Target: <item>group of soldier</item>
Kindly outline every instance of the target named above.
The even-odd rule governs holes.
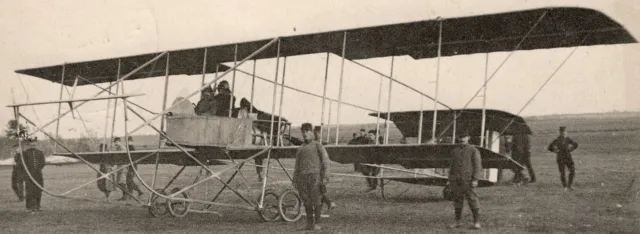
[[[105,194],[105,198],[108,200],[111,192],[116,191],[119,187],[122,191],[122,197],[117,200],[120,201],[125,201],[132,198],[133,192],[137,192],[138,197],[145,195],[134,181],[135,175],[135,170],[137,170],[137,163],[133,167],[129,165],[125,169],[121,169],[114,173],[110,172],[114,171],[114,164],[106,157],[100,162],[100,173],[96,174],[99,179],[97,183],[99,190]],[[125,151],[125,147],[119,137],[115,137],[110,151]],[[129,151],[135,151],[135,147],[131,143],[133,142],[133,138],[129,136],[128,139],[129,144],[126,146]],[[100,152],[109,151],[105,144],[100,144],[99,149]],[[125,178],[125,182],[122,184],[122,176],[125,172],[123,171],[126,170]],[[104,176],[102,175],[110,173],[106,178],[100,178]]]
[[[294,173],[293,183],[299,192],[306,210],[306,230],[319,230],[320,217],[323,200],[326,196],[326,185],[329,181],[329,157],[322,143],[318,142],[310,123],[304,123],[301,127],[304,143],[297,151]],[[468,131],[462,130],[458,137],[460,144],[453,150],[447,185],[448,195],[454,203],[455,222],[449,228],[458,228],[462,226],[462,212],[465,199],[472,213],[473,221],[472,228],[480,230],[481,226],[479,221],[480,205],[475,189],[482,178],[482,164],[480,151],[468,142],[471,137]],[[575,174],[575,169],[571,153],[578,147],[577,143],[567,136],[566,127],[559,127],[560,135],[546,148],[550,151],[556,153],[556,159],[560,173],[563,190],[573,190],[572,184]],[[529,182],[535,182],[536,178],[531,165],[529,136],[515,136],[512,141],[508,141],[512,156],[518,162],[524,164],[528,171],[530,176]],[[350,144],[376,144],[376,131],[372,130],[366,136],[363,128],[359,136],[355,134]],[[519,181],[526,180],[523,172],[519,169],[515,171],[514,180]],[[370,175],[369,167],[364,167],[356,164],[356,169],[364,173],[366,172],[365,176]],[[567,182],[565,176],[565,168],[569,168],[569,177]],[[374,188],[369,179],[376,178],[367,177],[370,186]]]
[[[309,123],[305,123],[300,126],[304,142],[297,150],[293,180],[294,187],[298,190],[304,205],[306,213],[306,230],[319,230],[322,206],[324,202],[332,208],[336,205],[326,197],[326,185],[329,181],[329,158],[326,150],[318,138],[318,131]],[[477,229],[481,228],[479,221],[479,202],[478,197],[474,190],[481,178],[482,164],[479,150],[469,143],[470,135],[464,129],[459,136],[459,146],[453,150],[447,185],[450,197],[454,204],[455,222],[449,227],[456,228],[462,226],[461,222],[464,199],[468,202],[473,218],[473,228]],[[12,186],[20,201],[26,198],[26,209],[33,212],[40,211],[40,204],[43,182],[42,170],[45,164],[43,152],[36,148],[32,140],[28,140],[22,152],[16,152],[14,169],[12,177]],[[571,153],[578,147],[577,143],[567,136],[566,127],[559,127],[560,134],[546,149],[557,154],[556,159],[561,177],[561,182],[564,190],[573,190],[572,186],[575,175],[575,168]],[[116,173],[116,178],[100,178],[98,186],[108,199],[109,193],[120,187],[123,192],[123,197],[119,200],[125,200],[137,190],[139,196],[144,195],[134,181],[135,171],[129,166],[124,184],[119,184],[121,173]],[[530,181],[535,181],[535,175],[531,167],[528,138],[516,137],[512,140],[511,155],[526,166],[531,177]],[[356,136],[349,144],[376,144],[376,131],[371,129],[366,136],[363,128],[360,136]],[[377,175],[374,170],[380,168],[357,164],[356,169],[368,176],[369,186],[374,189],[377,182],[373,177]],[[114,138],[112,150],[119,151],[125,151],[120,138]],[[100,166],[101,173],[110,173],[113,169],[106,159]],[[515,179],[523,180],[524,176],[521,170],[516,170]],[[565,176],[565,167],[569,170],[568,182]],[[106,151],[106,147],[101,144],[100,151]],[[134,150],[133,146],[128,144],[129,150]],[[133,140],[128,138],[129,143]]]
[[[220,116],[229,116],[229,111],[234,109],[235,102],[235,98],[232,94],[227,81],[222,81],[216,86],[216,90],[215,90],[208,86],[201,93],[201,97],[195,108],[195,112],[197,115]]]

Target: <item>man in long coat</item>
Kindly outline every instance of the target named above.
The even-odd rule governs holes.
[[[463,201],[466,199],[470,208],[471,209],[474,221],[473,227],[478,230],[481,226],[478,220],[479,212],[479,202],[478,197],[474,190],[477,186],[482,174],[481,156],[479,150],[469,144],[470,135],[465,130],[460,136],[461,145],[457,148],[453,150],[452,160],[448,178],[449,180],[448,185],[451,189],[453,194],[452,198],[454,203],[456,223],[450,226],[452,228],[456,228],[461,227],[461,215],[463,207]]]
[[[25,175],[26,187],[25,185],[26,196],[26,209],[33,212],[40,211],[40,206],[42,190],[41,191],[40,186],[44,186],[42,170],[45,165],[44,153],[36,148],[32,140],[27,140],[28,144],[27,143],[26,148],[22,153],[22,158],[19,153],[16,156],[16,164],[24,169],[26,168]]]

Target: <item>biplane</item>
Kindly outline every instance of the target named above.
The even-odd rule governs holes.
[[[132,169],[143,186],[153,194],[147,202],[139,201],[155,216],[171,214],[180,218],[190,212],[207,212],[216,206],[244,208],[257,211],[266,222],[281,219],[289,221],[297,220],[302,214],[300,200],[292,189],[279,194],[268,188],[270,162],[277,162],[286,173],[280,159],[293,158],[301,141],[291,135],[292,124],[282,117],[282,101],[284,89],[293,90],[322,99],[321,136],[329,129],[325,123],[326,102],[338,104],[337,120],[334,140],[327,141],[326,148],[332,161],[343,164],[364,164],[385,169],[412,172],[411,176],[378,176],[379,179],[426,185],[445,186],[446,175],[414,172],[409,169],[448,168],[450,152],[457,147],[455,136],[461,128],[469,129],[479,136],[477,149],[481,152],[483,169],[493,170],[501,168],[522,169],[521,165],[494,150],[496,142],[501,135],[533,134],[525,121],[516,114],[490,109],[467,109],[467,105],[456,110],[438,100],[437,89],[434,97],[400,82],[393,74],[386,74],[365,65],[358,61],[374,58],[390,58],[392,72],[394,56],[408,56],[416,60],[482,53],[509,52],[499,69],[515,51],[637,43],[623,26],[601,12],[590,9],[570,7],[557,7],[454,18],[446,18],[301,35],[283,36],[268,39],[105,59],[20,70],[15,72],[59,83],[61,87],[93,85],[102,90],[90,98],[10,105],[17,120],[22,119],[35,126],[34,122],[20,112],[21,107],[32,105],[59,104],[58,117],[36,128],[69,152],[57,154],[78,159],[108,179],[109,174],[100,172],[93,164],[106,163],[120,165],[149,164],[157,165],[151,183],[146,183],[137,169]],[[377,121],[393,122],[406,138],[417,138],[414,143],[392,144],[389,140],[389,124],[387,124],[383,144],[367,145],[351,145],[339,144],[341,106],[359,107],[342,99],[344,62],[349,62],[376,73],[387,79],[389,83],[408,87],[423,97],[434,101],[434,109],[403,112],[373,110],[370,116],[377,117]],[[91,101],[107,99],[122,100],[125,118],[133,113],[145,123],[132,129],[124,121],[125,139],[144,127],[151,127],[160,135],[158,142],[167,142],[170,146],[149,150],[94,152],[73,152],[42,130]],[[206,116],[193,114],[193,105],[189,99],[224,78],[230,78],[233,84],[237,72],[245,72],[237,68],[252,59],[254,63],[264,59],[276,59],[274,86],[270,111],[259,111],[254,104],[253,86],[250,100],[242,99],[239,107],[229,102],[229,116]],[[326,53],[328,70],[330,54],[341,57],[340,85],[337,99],[327,96],[326,73],[323,94],[318,94],[285,86],[285,69],[279,82],[279,67],[282,59],[286,69],[286,57]],[[112,88],[127,81],[153,77],[164,77],[165,90],[162,110],[145,119],[134,106],[146,110],[128,99],[136,95],[113,92]],[[244,165],[263,160],[265,173],[257,202],[229,185]],[[156,183],[159,164],[200,167],[206,176],[185,187],[169,189],[173,180],[162,186]],[[166,92],[170,75],[203,75],[201,87],[176,101],[168,107]],[[206,199],[195,199],[188,196],[188,192],[207,181],[216,179],[223,184],[216,196]],[[221,203],[215,200],[224,189],[229,189],[247,204],[243,205]],[[485,81],[474,97],[484,90],[495,74],[485,76]],[[496,179],[489,175],[480,186],[492,186]],[[67,193],[57,194],[43,188],[46,193],[57,197],[70,198]],[[280,106],[276,109],[276,87],[280,87]],[[207,207],[200,210],[191,208],[189,204],[203,204]],[[205,82],[204,75],[216,73],[215,79]],[[229,172],[234,174],[228,179],[223,181],[219,175]],[[68,103],[71,109],[60,112],[60,104]],[[213,171],[212,165],[222,165],[221,170]],[[159,127],[150,124],[157,119],[161,119]],[[400,165],[406,169],[389,168],[388,165]],[[283,202],[287,196],[294,198],[291,203]],[[260,78],[253,72],[252,79]],[[438,104],[448,109],[437,109]],[[275,198],[274,204],[266,201]],[[440,76],[436,73],[436,83]]]

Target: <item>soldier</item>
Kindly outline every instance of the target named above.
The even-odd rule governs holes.
[[[12,188],[18,198],[19,203],[20,202],[24,201],[25,185],[25,175],[24,168],[19,164],[17,163],[21,160],[19,157],[19,152],[18,145],[14,145],[16,156],[15,158],[14,156],[14,162],[11,180],[12,184]]]
[[[547,147],[548,150],[557,154],[556,160],[559,168],[562,186],[564,191],[573,190],[572,186],[575,174],[575,167],[574,162],[572,158],[571,152],[578,148],[578,143],[574,142],[571,138],[567,137],[566,127],[562,126],[563,127],[559,127],[559,131],[560,135]],[[565,176],[565,167],[569,169],[569,173],[568,184]]]
[[[138,193],[138,198],[142,197],[143,193],[135,182],[134,180],[135,176],[136,178],[134,168],[137,169],[137,164],[134,164],[134,166],[129,166],[127,169],[127,173],[125,179],[125,181],[129,196],[133,194],[134,190]],[[130,136],[126,139],[128,139],[128,147],[129,151],[135,151],[134,147],[131,143],[133,142],[133,138]],[[123,197],[129,197],[127,196],[126,196],[123,192]]]
[[[33,212],[40,211],[40,206],[42,191],[40,186],[44,186],[43,179],[42,170],[45,165],[44,153],[35,147],[34,141],[28,138],[26,147],[27,149],[22,152],[22,159],[18,153],[16,156],[16,164],[24,169],[26,168],[25,178],[29,178],[29,174],[33,179],[26,179],[26,184],[25,188],[26,194],[26,206],[27,210]]]
[[[326,204],[327,208],[328,212],[329,211],[337,206],[336,203],[332,202],[328,197],[326,194],[326,186],[324,190],[323,188],[322,199],[321,197],[322,204]],[[320,134],[321,128],[320,126],[316,126],[313,131],[314,133],[314,137],[318,142],[322,142],[322,140],[320,138]],[[322,143],[323,145],[325,144],[323,143]]]
[[[322,204],[321,202],[322,190],[322,186],[328,182],[329,158],[324,146],[320,143],[314,140],[313,129],[311,123],[304,123],[301,127],[303,138],[305,143],[297,150],[296,155],[295,167],[293,179],[294,185],[298,191],[305,207],[307,230],[320,230],[318,224],[320,220]]]
[[[363,165],[361,165],[361,170],[363,174],[363,175],[368,176],[366,180],[369,186],[369,191],[372,191],[376,189],[378,185],[378,178],[373,178],[378,176],[380,172],[380,168],[378,167]],[[376,130],[370,130],[368,133],[367,143],[365,144],[371,144],[375,145],[376,143]]]
[[[116,190],[116,187],[114,183],[115,179],[115,174],[111,174],[106,178],[102,178],[97,181],[97,185],[100,191],[102,191],[105,195],[105,200],[109,201],[109,196],[111,192]],[[110,162],[109,158],[103,155],[99,167],[100,173],[96,173],[98,178],[102,177],[102,173],[107,174],[111,172],[113,166]],[[106,145],[101,143],[99,146],[99,152],[103,152],[107,151]]]
[[[478,220],[479,216],[479,201],[474,189],[477,185],[481,177],[482,169],[480,152],[473,146],[469,144],[470,135],[466,132],[463,132],[460,136],[461,146],[453,150],[451,166],[449,171],[448,186],[451,188],[455,211],[455,215],[456,223],[450,226],[452,228],[456,228],[461,227],[461,215],[463,207],[463,202],[465,198],[472,212],[474,223],[473,228],[480,230],[481,226]]]
[[[533,183],[537,180],[531,163],[530,142],[529,135],[525,134],[518,134],[513,136],[513,142],[512,155],[514,155],[514,158],[518,158],[518,163],[520,163],[527,168],[527,171],[529,175],[529,183]],[[520,174],[522,180],[527,180],[523,173],[520,169],[521,176]],[[524,181],[522,182],[528,182]]]

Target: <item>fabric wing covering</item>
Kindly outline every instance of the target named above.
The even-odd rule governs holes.
[[[408,55],[415,59],[420,59],[437,57],[440,22],[442,22],[442,38],[441,57],[515,50],[519,42],[531,31],[517,50],[527,50],[582,46],[634,43],[637,42],[624,27],[603,13],[591,9],[570,7],[536,9],[503,13],[422,21],[310,34],[281,37],[281,49],[279,55],[283,57],[328,52],[341,56],[344,37],[346,34],[346,59],[357,60],[381,57]],[[273,39],[266,39],[240,43],[170,51],[169,68],[169,75],[190,75],[203,73],[203,65],[206,51],[206,74],[230,69],[220,63],[234,61],[235,49],[238,45],[238,60],[243,59]],[[115,81],[117,77],[118,64],[121,63],[120,74],[124,75],[159,54],[150,53],[141,55],[65,64],[65,75],[63,85],[73,85],[77,77],[81,77],[76,85],[83,85]],[[54,66],[21,70],[15,72],[61,83],[62,64]],[[165,76],[166,55],[152,64],[128,79]],[[263,59],[277,57],[277,46],[272,46],[252,59]]]

